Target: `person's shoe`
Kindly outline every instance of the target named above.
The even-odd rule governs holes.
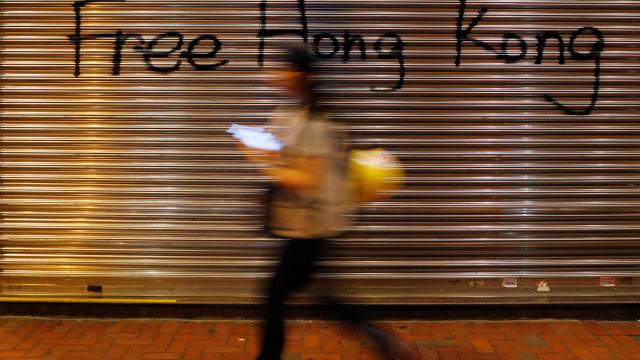
[[[409,346],[389,333],[380,329],[373,327],[367,327],[365,330],[368,335],[376,342],[380,351],[386,360],[419,360],[419,359],[415,351]]]

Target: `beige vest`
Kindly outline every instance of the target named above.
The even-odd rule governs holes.
[[[310,114],[306,107],[279,108],[267,128],[281,141],[285,144],[282,155],[285,166],[291,157],[323,157],[327,165],[327,169],[317,180],[317,185],[313,190],[303,191],[279,191],[272,203],[272,221],[270,225],[274,234],[282,237],[303,239],[335,237],[346,231],[351,213],[345,166],[346,154],[341,145],[334,125],[325,115],[316,113]]]

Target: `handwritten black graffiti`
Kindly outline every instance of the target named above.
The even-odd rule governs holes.
[[[592,113],[598,100],[600,85],[601,63],[601,55],[605,46],[604,34],[598,29],[593,27],[583,27],[572,33],[568,47],[572,60],[581,60],[594,61],[594,76],[593,89],[590,103],[586,108],[578,110],[572,109],[561,103],[553,95],[547,94],[543,95],[545,99],[567,114],[572,115],[588,115]],[[481,22],[488,11],[488,7],[482,7],[477,16],[473,18],[468,26],[463,31],[463,22],[466,9],[466,0],[460,0],[456,32],[456,52],[455,65],[459,68],[462,58],[462,46],[465,41],[469,41],[491,53],[495,54],[497,58],[509,63],[520,61],[526,57],[528,49],[527,43],[521,36],[511,33],[504,34],[499,50],[487,43],[471,36],[473,29]],[[558,59],[559,64],[565,64],[565,44],[561,35],[556,32],[544,32],[536,35],[537,43],[537,55],[535,61],[536,65],[542,63],[547,40],[552,39],[557,40],[559,52]],[[596,39],[588,53],[583,53],[576,51],[575,46],[576,40],[583,35],[593,35]],[[508,51],[515,42],[515,54]]]
[[[260,9],[260,29],[257,35],[259,39],[258,58],[258,65],[262,68],[264,61],[264,54],[266,38],[287,34],[300,35],[305,43],[307,43],[309,35],[308,24],[306,13],[306,9],[305,0],[298,0],[297,4],[300,16],[301,29],[297,30],[279,29],[267,29],[267,0],[262,0],[259,5]]]
[[[113,65],[112,74],[116,76],[121,73],[122,50],[128,39],[134,39],[138,42],[134,47],[135,51],[140,52],[149,70],[164,73],[168,73],[179,70],[182,64],[182,60],[178,60],[171,66],[158,66],[153,64],[153,59],[166,58],[179,51],[178,57],[187,60],[194,70],[203,71],[213,70],[228,63],[228,60],[222,60],[213,64],[200,64],[197,59],[214,59],[222,48],[222,42],[214,35],[202,35],[192,40],[184,51],[180,51],[184,44],[184,37],[180,32],[171,31],[160,34],[150,41],[146,41],[142,35],[135,33],[125,33],[121,30],[111,33],[105,33],[82,35],[82,22],[81,9],[90,3],[103,2],[123,2],[127,0],[84,0],[74,2],[73,6],[75,14],[75,33],[69,36],[70,41],[75,44],[75,65],[74,76],[80,76],[81,52],[82,42],[86,40],[101,39],[114,39]],[[168,40],[173,40],[175,45],[168,51],[154,51],[155,47],[162,41]],[[210,48],[209,52],[196,52],[196,48],[203,42],[210,42]]]
[[[140,53],[149,70],[164,73],[170,73],[179,70],[182,65],[181,59],[185,59],[195,70],[206,71],[214,70],[229,63],[229,60],[222,60],[212,64],[204,64],[199,61],[216,58],[223,46],[222,42],[214,35],[202,35],[190,41],[185,50],[181,50],[185,44],[184,35],[175,31],[169,31],[158,35],[150,41],[146,40],[140,33],[124,33],[121,29],[111,33],[101,33],[83,34],[82,29],[82,9],[91,3],[104,2],[123,2],[127,0],[84,0],[74,2],[73,6],[75,14],[75,33],[69,36],[70,41],[75,44],[75,63],[74,76],[79,77],[81,73],[81,67],[82,45],[84,41],[99,39],[113,39],[114,43],[112,75],[117,76],[121,74],[122,52],[125,46],[130,39],[136,42],[133,49]],[[378,38],[373,47],[378,59],[396,59],[399,64],[399,78],[395,85],[389,88],[372,87],[371,91],[393,91],[401,89],[404,83],[406,71],[404,56],[404,44],[401,37],[393,32],[387,32]],[[277,36],[291,34],[300,35],[305,43],[309,40],[309,31],[304,0],[298,0],[298,6],[301,28],[297,30],[275,29],[267,29],[267,1],[263,0],[260,4],[260,29],[258,33],[259,42],[258,57],[258,65],[262,68],[264,61],[264,51],[267,38]],[[334,35],[327,33],[314,35],[314,45],[313,49],[319,58],[330,59],[334,57],[340,49],[340,43]],[[352,48],[356,45],[360,52],[360,60],[367,60],[366,43],[362,36],[345,32],[343,38],[343,62],[351,61]],[[179,58],[171,65],[158,66],[154,63],[154,59],[166,59],[172,56]],[[331,41],[332,51],[324,54],[321,49],[323,41]],[[161,51],[153,50],[161,43],[173,45],[169,51]],[[200,52],[195,49],[201,46],[201,42],[209,46],[209,52]]]
[[[257,35],[259,39],[258,58],[258,64],[261,68],[264,63],[264,53],[267,38],[283,35],[299,35],[306,44],[309,39],[309,28],[306,13],[306,7],[305,0],[298,0],[297,5],[299,13],[300,29],[295,30],[287,29],[269,29],[267,26],[268,21],[267,0],[261,0],[260,5],[260,29]],[[376,40],[373,47],[378,59],[394,59],[398,61],[399,67],[399,78],[394,86],[387,88],[371,87],[371,91],[395,91],[401,89],[404,84],[406,73],[406,68],[404,58],[404,43],[400,35],[394,32],[386,32]],[[313,50],[317,57],[321,59],[332,59],[340,50],[340,42],[336,36],[330,33],[324,32],[313,36]],[[343,42],[342,46],[343,52],[342,59],[345,63],[351,60],[351,54],[353,47],[356,43],[360,52],[360,59],[363,60],[369,59],[366,52],[366,43],[362,36],[345,31],[343,37]],[[322,44],[329,42],[331,51],[327,52],[322,52]],[[392,41],[390,48],[385,51],[382,46],[390,40]]]
[[[211,71],[228,64],[229,60],[221,60],[211,64],[206,62],[216,58],[223,47],[222,41],[214,35],[202,35],[190,41],[185,48],[185,38],[180,32],[172,31],[163,33],[150,40],[137,33],[126,33],[121,30],[110,33],[99,33],[83,34],[82,29],[82,8],[92,3],[105,2],[123,2],[127,0],[83,0],[73,2],[75,17],[75,33],[68,37],[75,46],[75,63],[74,76],[80,76],[81,70],[82,45],[84,41],[99,39],[110,39],[114,41],[112,74],[116,76],[121,74],[122,52],[128,41],[135,41],[134,50],[140,53],[149,70],[164,73],[170,73],[180,69],[184,59],[196,71]],[[567,47],[563,38],[558,32],[548,31],[536,34],[537,42],[535,64],[541,64],[544,59],[544,52],[549,41],[554,40],[558,46],[558,64],[565,64],[565,50],[569,53],[572,60],[587,61],[594,61],[594,74],[593,89],[589,105],[582,109],[573,109],[563,104],[550,94],[543,94],[544,98],[568,115],[590,115],[594,109],[599,96],[602,54],[605,46],[604,34],[598,29],[593,27],[583,27],[573,32]],[[465,29],[463,25],[466,8],[466,0],[459,0],[456,34],[456,51],[455,66],[460,67],[462,60],[462,50],[464,42],[470,42],[496,55],[497,58],[509,63],[514,63],[526,58],[528,51],[528,45],[521,35],[513,33],[505,33],[498,49],[485,42],[472,36],[472,32],[481,22],[489,9],[483,6]],[[351,61],[354,49],[359,52],[360,61],[369,59],[367,52],[368,45],[362,36],[345,31],[340,41],[336,35],[325,32],[313,36],[313,50],[320,59],[333,59],[342,50],[341,58],[344,63]],[[260,28],[257,35],[259,40],[258,51],[258,64],[261,68],[264,63],[264,53],[267,38],[284,35],[299,35],[305,43],[309,42],[310,33],[304,0],[297,0],[300,23],[300,29],[271,29],[267,27],[268,21],[267,0],[261,0],[259,4],[260,16]],[[378,59],[390,59],[398,61],[398,79],[395,85],[387,88],[371,87],[371,91],[395,91],[403,88],[407,70],[405,64],[404,49],[405,45],[401,36],[394,32],[385,32],[372,45]],[[583,36],[591,36],[596,38],[588,52],[580,52],[576,50],[576,41]],[[175,55],[176,59],[173,64],[160,66],[153,62],[157,59],[166,59]],[[155,48],[161,43],[173,45],[169,50],[160,51]]]

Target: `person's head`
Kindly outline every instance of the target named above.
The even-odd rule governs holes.
[[[286,89],[291,95],[300,99],[304,102],[312,104],[315,103],[315,89],[316,83],[311,77],[314,73],[314,58],[308,51],[306,46],[301,44],[290,44],[282,48],[284,49],[280,61],[283,66],[273,71],[274,78],[274,82],[278,85]]]

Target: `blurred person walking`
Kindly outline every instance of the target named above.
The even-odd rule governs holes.
[[[247,149],[247,157],[264,165],[262,169],[272,184],[268,192],[265,207],[265,228],[271,235],[286,239],[281,250],[280,260],[269,283],[267,292],[266,317],[262,331],[262,348],[257,360],[280,360],[285,338],[284,313],[284,302],[291,293],[306,286],[317,269],[317,260],[326,247],[329,240],[343,234],[348,225],[352,202],[347,176],[348,155],[334,123],[318,101],[316,89],[314,59],[305,46],[287,46],[282,61],[285,67],[273,72],[274,83],[286,90],[297,104],[276,109],[267,129],[284,145],[280,152],[262,153]],[[343,304],[330,294],[320,294],[321,300],[329,306],[332,316],[349,322],[358,330],[362,331],[372,339],[386,359],[413,359],[417,356],[411,349],[389,333],[365,322],[364,317],[351,305]]]

